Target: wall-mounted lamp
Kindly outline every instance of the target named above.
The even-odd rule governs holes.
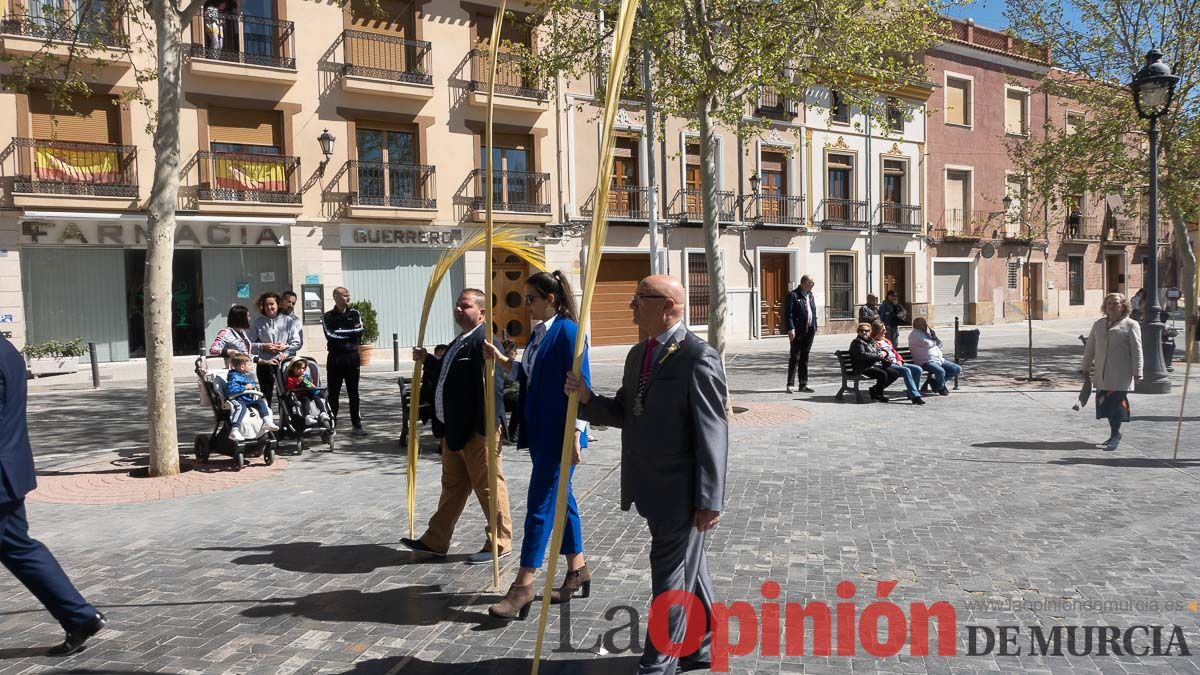
[[[324,170],[334,151],[336,138],[325,128],[317,139],[320,145],[324,158],[320,165],[320,170]]]

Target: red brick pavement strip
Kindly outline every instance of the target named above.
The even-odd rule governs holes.
[[[730,420],[731,426],[740,426],[753,427],[789,424],[806,421],[812,415],[809,411],[801,407],[791,404],[770,403],[762,402],[741,402],[735,401],[733,405],[734,413]]]
[[[276,477],[287,467],[288,461],[277,457],[271,466],[263,465],[261,458],[253,458],[250,465],[240,471],[232,471],[232,459],[217,458],[205,465],[192,464],[188,459],[183,462],[184,472],[175,476],[152,478],[144,476],[146,458],[115,458],[99,462],[95,461],[55,471],[38,477],[38,488],[27,496],[32,501],[62,504],[122,504],[163,500],[223,490]],[[141,469],[143,476],[136,475]]]

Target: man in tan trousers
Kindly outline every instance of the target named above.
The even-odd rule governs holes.
[[[440,360],[421,348],[413,348],[413,359],[423,361],[427,377],[436,378],[434,434],[441,439],[442,474],[439,504],[424,535],[417,540],[402,538],[401,543],[414,551],[442,556],[448,552],[454,529],[472,491],[476,494],[486,519],[490,509],[486,439],[485,396],[482,373],[484,366],[483,342],[486,338],[485,303],[484,295],[480,290],[468,288],[459,293],[454,310],[454,321],[461,331]],[[497,543],[500,558],[510,555],[512,547],[512,529],[507,488],[502,465],[497,457]],[[497,446],[503,435],[504,413],[502,385],[504,373],[497,371],[493,395],[495,399]],[[492,561],[491,537],[489,532],[483,548],[467,557],[468,564],[486,564]]]

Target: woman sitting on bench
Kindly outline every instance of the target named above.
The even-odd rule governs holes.
[[[857,375],[875,379],[876,383],[868,391],[872,400],[883,402],[888,402],[888,398],[883,393],[885,388],[897,379],[898,374],[889,371],[883,361],[882,356],[875,341],[871,337],[872,325],[867,323],[859,323],[857,330],[857,336],[850,346],[849,351],[854,370]]]
[[[894,345],[886,335],[886,326],[881,322],[876,321],[871,326],[871,338],[875,341],[887,370],[897,376],[903,378],[905,384],[907,397],[913,405],[925,405],[920,392],[920,379],[923,372],[920,366],[905,363],[903,357],[899,354]]]

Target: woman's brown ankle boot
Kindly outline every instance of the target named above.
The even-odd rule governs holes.
[[[551,597],[552,604],[558,604],[568,601],[575,596],[576,592],[582,590],[579,597],[586,598],[590,596],[591,576],[586,564],[576,570],[568,571],[561,586],[552,592]]]
[[[499,602],[490,606],[487,610],[491,616],[508,620],[519,619],[523,620],[527,618],[531,606],[535,597],[532,584],[518,585],[514,583],[510,587],[503,599]]]

